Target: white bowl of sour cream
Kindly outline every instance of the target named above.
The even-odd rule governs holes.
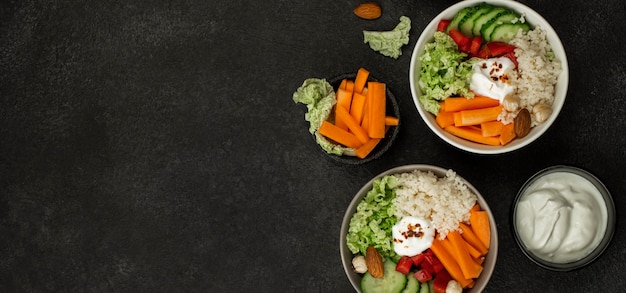
[[[543,135],[556,120],[564,104],[568,89],[569,79],[569,71],[567,57],[562,43],[558,35],[546,19],[529,7],[516,1],[504,0],[467,0],[458,2],[444,10],[429,23],[422,32],[413,50],[410,64],[409,75],[410,88],[414,103],[421,117],[427,126],[440,138],[452,146],[471,153],[482,154],[500,154],[514,151],[529,145]],[[530,25],[533,30],[539,27],[545,31],[545,38],[551,48],[553,56],[560,64],[560,71],[555,84],[550,86],[554,88],[554,98],[550,106],[550,111],[539,111],[544,108],[531,109],[540,104],[528,103],[534,106],[525,106],[533,115],[542,116],[541,112],[546,113],[541,122],[531,128],[527,135],[516,138],[503,145],[492,145],[472,141],[462,138],[447,131],[438,124],[436,115],[428,111],[420,99],[426,94],[420,83],[421,70],[423,63],[420,57],[425,53],[427,45],[434,42],[434,35],[441,20],[452,20],[457,13],[463,9],[486,3],[495,7],[504,8],[523,16],[524,21]],[[480,91],[480,88],[490,88],[494,85],[488,80],[494,76],[487,74],[476,74],[473,91]],[[509,94],[510,89],[503,87],[493,92],[491,98],[499,100],[504,96]],[[508,125],[512,115],[516,115],[520,108],[511,111],[504,120]],[[525,85],[520,88],[541,88]],[[537,76],[537,80],[544,78]],[[444,71],[449,72],[449,68]]]
[[[611,195],[601,181],[587,171],[578,168],[567,166],[554,166],[540,171],[529,179],[520,190],[516,198],[512,216],[512,220],[516,241],[524,253],[535,263],[545,268],[557,271],[567,271],[579,268],[588,264],[598,258],[607,247],[613,236],[615,223],[615,208]]]

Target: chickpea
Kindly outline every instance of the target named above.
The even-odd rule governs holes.
[[[532,109],[532,113],[536,122],[541,123],[545,121],[549,118],[552,113],[552,109],[551,106],[543,103],[542,103],[535,105]]]
[[[505,110],[509,112],[517,112],[520,106],[520,101],[519,97],[512,95],[508,95],[510,96],[507,96],[503,99],[502,104]]]

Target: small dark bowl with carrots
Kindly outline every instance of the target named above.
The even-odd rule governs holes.
[[[355,150],[342,155],[328,154],[331,159],[343,163],[358,165],[377,159],[390,148],[399,132],[400,120],[400,113],[398,104],[395,97],[386,84],[373,76],[365,68],[360,68],[357,72],[342,74],[329,79],[328,82],[334,87],[337,103],[327,120],[318,128],[318,133],[334,142]]]

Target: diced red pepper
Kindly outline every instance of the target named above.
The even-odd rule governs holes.
[[[514,63],[516,68],[517,68],[518,64],[518,62],[516,56],[514,52],[511,52],[504,54],[503,57],[507,57],[508,58]]]
[[[460,51],[467,52],[469,51],[469,48],[472,38],[466,36],[462,34],[459,30],[453,29],[449,31],[450,38],[451,37],[452,38],[459,48]]]
[[[405,275],[408,275],[411,269],[413,264],[413,260],[410,257],[406,256],[402,256],[399,260],[396,267],[396,271],[397,271]]]
[[[437,274],[442,271],[444,267],[442,263],[441,263],[439,259],[433,256],[432,260],[430,261],[433,263],[431,263],[434,273]]]
[[[489,58],[491,55],[489,48],[486,44],[484,46],[483,44],[476,55],[476,57],[480,58],[485,59]]]
[[[436,275],[434,280],[433,283],[433,291],[436,293],[445,293],[446,291],[447,285],[452,278],[449,273],[445,270],[442,270],[441,272]]]
[[[426,256],[425,256],[424,260],[421,265],[421,270],[423,270],[427,272],[432,275],[436,274],[433,266],[432,258],[433,256],[428,255]]]
[[[411,258],[415,267],[420,266],[423,261],[424,261],[426,253],[422,253],[417,255],[411,257]]]
[[[483,40],[482,36],[474,36],[472,39],[470,47],[470,54],[475,55],[477,55],[480,48],[482,44]]]
[[[447,28],[451,21],[452,20],[445,19],[441,19],[443,20],[440,20],[437,26],[437,31],[443,32],[446,31]]]
[[[428,281],[432,279],[432,274],[422,269],[420,270],[419,270],[414,273],[414,277],[421,283],[427,282]]]
[[[512,52],[514,51],[516,47],[507,43],[503,42],[488,42],[487,45],[489,49],[490,53],[491,56],[494,57],[501,56],[507,53]]]

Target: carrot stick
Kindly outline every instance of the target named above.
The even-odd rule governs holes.
[[[386,112],[386,93],[385,95],[386,88],[384,83],[376,82],[368,82],[368,88],[372,93],[369,100],[369,124],[368,133],[371,138],[383,138],[385,135],[385,121],[384,123]]]
[[[486,248],[490,248],[490,224],[487,212],[485,211],[470,211],[470,220],[471,228],[475,235],[479,238]]]
[[[355,92],[353,95],[352,100],[352,104],[350,110],[350,115],[354,117],[355,119],[359,124],[360,125],[363,119],[363,113],[366,100],[366,98],[364,95]]]
[[[347,80],[346,85],[346,91],[353,92],[354,92],[354,81],[352,80]]]
[[[464,110],[460,111],[460,124],[455,122],[455,126],[460,126],[477,125],[484,122],[492,121],[496,120],[502,111],[503,106],[499,106],[477,109],[468,110]]]
[[[397,126],[399,123],[399,119],[395,117],[390,116],[386,116],[385,119],[385,125],[388,126]]]
[[[353,134],[346,131],[327,121],[323,121],[320,127],[317,131],[322,135],[330,139],[347,147],[352,148],[359,148],[362,144],[358,138]]]
[[[431,246],[431,249],[435,255],[441,262],[450,275],[451,276],[465,288],[471,284],[473,280],[465,278],[461,269],[459,265],[455,259],[444,246],[442,242],[447,240],[442,240],[437,236],[434,240]]]
[[[466,126],[462,127],[457,127],[453,125],[449,125],[444,128],[444,130],[456,136],[475,142],[483,144],[495,146],[499,146],[500,142],[499,137],[483,137],[481,131]]]
[[[360,158],[362,159],[366,157],[371,152],[382,139],[380,138],[371,138],[365,143],[360,147],[355,150],[355,155]]]
[[[444,128],[449,125],[453,125],[454,123],[454,113],[456,112],[445,112],[440,111],[436,117],[436,121],[438,125],[442,128]]]
[[[466,241],[464,241],[467,249],[469,253],[473,258],[477,260],[478,259],[482,256],[480,252],[470,244]]]
[[[357,93],[361,93],[367,82],[367,80],[369,76],[369,71],[363,68],[359,68],[354,82],[354,92]]]
[[[484,246],[484,245],[480,239],[476,236],[472,230],[468,225],[464,223],[460,223],[459,225],[462,230],[462,234],[461,235],[464,239],[481,253],[481,255],[485,255],[488,251],[488,248]]]
[[[352,92],[347,89],[343,89],[339,88],[336,92],[336,108],[340,107],[340,106],[345,108],[345,109],[349,110],[351,106],[352,96]],[[347,126],[344,122],[337,118],[337,112],[335,108],[335,125],[345,130],[349,130]]]
[[[477,203],[470,209],[470,213],[472,211],[480,211],[481,209],[480,205]]]
[[[440,109],[439,107],[439,112],[455,112],[453,111],[447,111],[445,107],[445,98],[444,101],[443,101],[439,103]]]
[[[361,123],[361,127],[364,129],[369,131],[369,121],[370,117],[369,116],[369,112],[371,96],[371,91],[368,90],[366,95],[366,100],[364,104],[363,111],[363,117]]]
[[[447,237],[449,240],[453,249],[453,254],[459,265],[462,271],[465,278],[470,279],[477,278],[480,274],[483,267],[474,262],[466,247],[466,242],[458,231],[455,230],[448,233]]]
[[[348,112],[343,106],[337,105],[335,110],[337,115],[338,120],[343,122],[354,135],[358,138],[361,143],[366,143],[370,138],[367,133]]]
[[[499,136],[502,132],[504,125],[501,121],[493,121],[485,122],[481,123],[480,126],[482,134],[484,137],[495,136]]]
[[[501,145],[505,145],[512,141],[512,140],[516,138],[516,136],[514,128],[514,123],[509,123],[503,127],[502,132],[499,138],[500,143]]]
[[[342,79],[341,84],[340,82],[339,88],[344,90],[346,89],[347,79]]]
[[[500,104],[499,100],[493,99],[488,97],[480,96],[476,96],[472,98],[460,97],[450,97],[446,98],[443,102],[445,105],[445,111],[452,112],[467,110],[484,108],[497,106]]]

